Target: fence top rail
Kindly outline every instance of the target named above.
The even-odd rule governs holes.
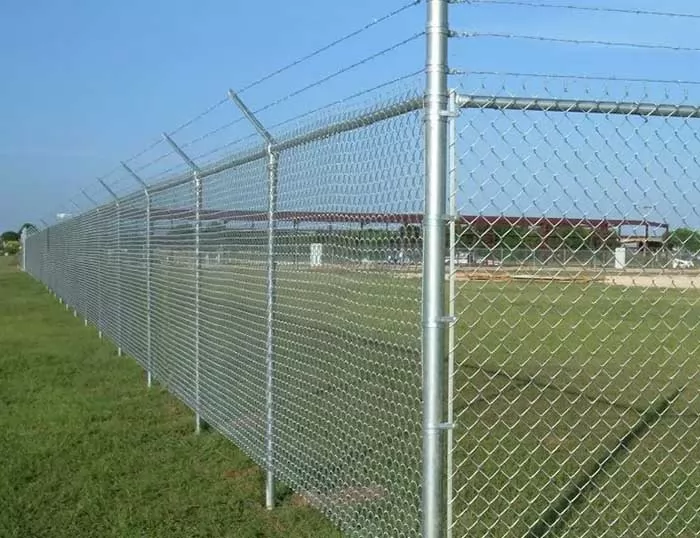
[[[331,136],[354,130],[421,109],[423,105],[423,97],[414,97],[405,99],[399,102],[366,112],[344,120],[338,121],[296,136],[271,144],[269,150],[275,152],[283,151]],[[268,157],[268,148],[251,149],[235,158],[227,158],[209,165],[201,167],[197,175],[200,179]],[[193,172],[188,172],[149,186],[149,194],[154,194],[186,183],[193,180]],[[144,195],[142,192],[138,191],[125,196],[123,201]]]
[[[525,111],[585,113],[592,114],[669,117],[674,118],[700,118],[700,106],[679,105],[660,103],[643,103],[612,101],[580,100],[567,99],[496,96],[468,95],[460,94],[456,97],[459,108],[468,109],[514,110]]]

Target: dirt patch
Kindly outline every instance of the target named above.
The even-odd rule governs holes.
[[[231,469],[224,471],[223,476],[224,478],[234,480],[250,479],[255,478],[259,475],[260,471],[259,469],[254,467],[243,469]]]
[[[608,276],[603,279],[605,283],[618,286],[653,288],[700,289],[700,275],[690,274],[670,274],[624,274]]]
[[[584,283],[594,280],[591,276],[585,274],[574,272],[567,274],[542,272],[533,274],[525,273],[502,271],[460,271],[455,274],[456,281],[485,281],[508,282],[512,281],[541,282],[580,282]]]
[[[312,504],[303,496],[297,493],[295,493],[290,497],[289,504],[296,507],[307,507]]]

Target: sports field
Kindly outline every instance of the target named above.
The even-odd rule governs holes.
[[[700,296],[695,288],[629,286],[606,282],[465,281],[458,282],[454,388],[455,424],[453,462],[455,536],[555,536],[569,530],[569,536],[692,536],[700,527],[699,367]],[[361,268],[280,266],[276,274],[273,415],[275,419],[275,465],[279,479],[294,486],[352,536],[416,534],[419,522],[421,400],[420,329],[420,279],[400,271]],[[203,416],[260,463],[265,459],[266,277],[263,260],[258,264],[223,265],[202,270],[199,375],[194,361],[193,266],[159,264],[153,273],[154,349],[153,368],[159,381],[191,405],[199,401]],[[145,294],[137,266],[119,289],[124,308],[119,319],[127,350],[143,363]]]

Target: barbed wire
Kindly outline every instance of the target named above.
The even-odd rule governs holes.
[[[302,64],[347,41],[369,30],[422,3],[424,0],[413,0],[391,11],[311,52],[248,84],[237,92],[241,94],[293,68]],[[299,89],[259,109],[256,113],[263,112],[315,87],[319,86],[348,71],[352,70],[420,37],[425,32],[421,32],[335,72],[313,83]],[[168,135],[174,135],[210,114],[219,107],[228,102],[228,96],[218,101],[172,130],[167,131]],[[189,147],[243,121],[245,118],[241,117],[205,133],[192,140],[179,144],[181,148]],[[163,143],[163,139],[159,137],[139,152],[121,161],[125,163],[132,163]],[[174,154],[174,151],[168,151],[147,162],[136,167],[134,172],[140,172],[155,165]],[[249,135],[194,157],[198,159],[208,156],[255,136]],[[120,165],[99,179],[103,179],[120,170]],[[156,177],[162,177],[166,172],[159,173]],[[300,116],[312,114],[314,110]],[[285,122],[294,121],[290,119]]]
[[[144,170],[163,160],[168,157],[173,155],[176,153],[173,149],[148,162],[139,166],[133,171],[139,172]]]
[[[229,100],[225,98],[220,100],[189,120],[188,120],[178,127],[173,130],[168,132],[169,135],[173,135],[179,132],[209,114],[228,101]]]
[[[162,138],[159,138],[137,153],[128,158],[123,160],[124,163],[130,163],[149,152],[163,142]]]
[[[405,11],[422,3],[424,0],[411,0],[411,1],[375,19],[359,28],[323,46],[248,84],[238,91],[239,95],[331,49],[363,33],[368,30],[389,20]],[[176,134],[210,113],[228,101],[228,98],[223,98],[168,133],[170,135]],[[240,118],[193,140],[182,144],[183,148],[200,141],[243,120]],[[129,163],[142,156],[162,142],[162,139],[157,139],[143,150],[129,158],[123,161]]]
[[[233,126],[244,121],[246,117],[240,117],[236,119],[231,121],[203,134],[196,138],[187,142],[180,144],[180,148],[184,149],[204,140],[209,137]]]
[[[327,104],[297,115],[270,126],[270,130],[278,129],[283,126],[328,109],[348,101],[362,96],[411,78],[423,73],[423,70],[418,70],[411,73],[397,77],[378,85],[360,91]]]
[[[309,90],[325,83],[340,75],[372,61],[413,41],[423,36],[425,32],[421,31],[390,46],[336,71],[314,82],[292,92],[281,98],[254,111],[257,114],[273,108],[278,105]]]
[[[524,0],[450,0],[450,4],[470,4],[493,5],[502,5],[550,9],[555,9],[581,11],[617,14],[668,17],[677,18],[700,19],[700,14],[681,13],[666,11],[636,9],[595,6],[586,6],[570,4],[550,4],[539,2]]]
[[[477,75],[497,76],[545,78],[558,79],[583,80],[621,82],[649,83],[668,84],[695,85],[700,85],[700,81],[696,80],[642,78],[593,75],[568,75],[541,73],[497,71],[464,70],[457,68],[451,68],[447,74],[456,76]]]
[[[526,34],[522,34],[491,32],[478,32],[460,31],[450,30],[449,36],[455,38],[484,38],[515,39],[581,45],[599,45],[612,47],[633,48],[661,50],[667,50],[677,52],[700,52],[700,48],[683,46],[647,43],[619,42],[603,40],[580,39],[570,38],[561,38]]]
[[[407,74],[399,76],[385,82],[343,97],[332,102],[294,116],[269,126],[269,130],[272,131],[301,119],[305,118],[354,99],[419,75],[424,71],[418,70]],[[252,133],[202,153],[193,157],[194,160],[204,159],[229,147],[237,145],[245,141],[259,138],[258,133]],[[222,129],[227,126],[223,126],[189,143],[190,145]],[[228,124],[237,123],[243,119],[242,118]]]
[[[344,42],[357,36],[373,27],[378,25],[421,3],[424,0],[412,0],[412,1],[366,24],[362,27],[347,34],[284,66],[260,78],[238,90],[239,95],[302,63],[311,59]]]
[[[239,144],[247,140],[260,139],[260,135],[256,132],[238,138],[234,140],[210,150],[207,151],[198,155],[193,156],[192,158],[195,162],[220,152],[228,148]]]

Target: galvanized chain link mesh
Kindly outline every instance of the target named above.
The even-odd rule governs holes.
[[[262,144],[234,156],[241,164],[227,167],[225,160],[195,176],[176,178],[126,195],[30,236],[26,241],[27,269],[147,370],[154,379],[194,409],[202,420],[226,435],[255,460],[329,516],[350,536],[419,536],[420,528],[421,390],[420,333],[420,227],[424,183],[422,110],[416,92],[369,108],[347,110],[327,109],[325,123],[316,118],[313,126],[275,135],[275,190],[270,193],[270,155]],[[269,260],[269,204],[274,203],[273,258]]]
[[[169,144],[153,145],[159,156],[145,164],[132,163],[136,173],[150,171],[159,183],[108,202],[25,238],[25,269],[142,365],[151,377],[189,405],[201,419],[231,439],[266,470],[324,512],[351,537],[441,536],[443,520],[447,536],[691,536],[700,530],[700,427],[698,345],[700,226],[697,179],[700,174],[700,84],[504,72],[480,70],[456,80],[449,111],[431,109],[442,97],[441,84],[429,84],[424,103],[416,92],[364,108],[326,106],[301,116],[308,123],[295,131],[264,133],[249,147],[250,135],[229,140],[228,128],[244,121],[240,117],[181,145],[190,151],[216,133],[217,150],[193,153],[200,170],[192,173]],[[442,121],[449,121],[447,207],[428,203],[429,224],[445,221],[446,315],[421,321],[421,291],[435,289],[420,280],[424,261],[441,263],[440,249],[422,245],[426,171],[440,192],[442,147],[426,152],[424,119],[430,126],[428,139],[440,145]],[[428,23],[428,80],[446,64],[436,51],[445,36],[469,39],[474,61],[484,38],[635,48],[635,44],[518,34],[460,31]],[[422,440],[433,450],[445,433],[447,474],[436,476],[442,462],[423,461]],[[444,361],[431,348],[421,364],[422,334],[441,337],[444,325],[447,338]],[[511,1],[456,3],[571,10],[580,8]],[[444,520],[442,502],[420,497],[424,491],[447,491]],[[698,50],[646,43],[636,48],[691,52]],[[421,386],[447,363],[445,380]],[[445,422],[434,423],[432,411],[445,404]],[[205,164],[196,157],[226,154],[225,159]],[[432,18],[447,5],[432,1]],[[192,121],[170,134],[180,138]]]
[[[451,305],[458,319],[452,330],[453,410],[450,486],[451,536],[692,536],[700,530],[700,453],[698,332],[700,278],[698,274],[699,236],[676,230],[698,227],[697,193],[700,111],[679,98],[661,115],[659,107],[639,107],[639,102],[660,102],[671,93],[680,93],[676,85],[568,82],[564,93],[561,82],[520,77],[517,81],[493,75],[487,83],[465,80],[457,100],[462,106],[452,147],[456,185]]]

